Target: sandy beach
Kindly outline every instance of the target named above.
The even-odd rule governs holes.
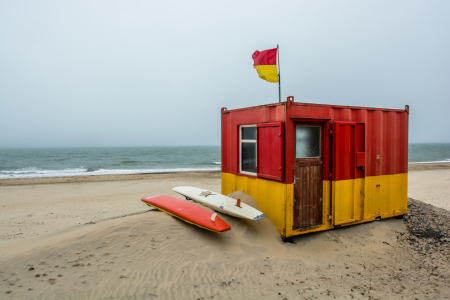
[[[409,165],[409,214],[402,220],[390,219],[296,237],[293,244],[284,244],[272,224],[266,219],[256,222],[246,221],[220,215],[232,228],[229,232],[218,234],[195,227],[156,210],[151,210],[140,201],[141,197],[161,194],[182,198],[170,189],[179,185],[198,186],[220,192],[220,172],[202,172],[45,178],[0,180],[0,246],[1,250],[0,291],[3,299],[304,299],[343,298],[372,299],[450,299],[450,231],[450,163]],[[251,197],[235,195],[251,205],[256,205]]]

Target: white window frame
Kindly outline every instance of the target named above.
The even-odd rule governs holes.
[[[257,176],[257,174],[256,172],[254,173],[242,170],[242,144],[243,142],[248,143],[255,143],[257,150],[257,136],[255,140],[246,140],[242,139],[242,128],[249,127],[255,127],[257,133],[257,126],[256,124],[252,124],[250,125],[240,125],[239,128],[239,173],[248,175]],[[256,169],[258,166],[258,154],[256,149]]]

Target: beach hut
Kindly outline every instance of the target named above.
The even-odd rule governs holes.
[[[408,129],[409,106],[405,106],[405,110],[295,103],[293,97],[288,97],[286,102],[231,110],[222,107],[221,115],[222,187],[222,195],[241,190],[255,199],[260,209],[275,226],[284,241],[290,241],[292,236],[393,217],[400,217],[407,213]]]

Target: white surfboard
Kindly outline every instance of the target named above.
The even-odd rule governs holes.
[[[194,187],[182,186],[172,188],[172,190],[188,198],[193,200],[222,213],[235,217],[248,219],[257,221],[265,218],[265,215],[260,211],[240,201],[223,195],[219,193],[199,188]]]

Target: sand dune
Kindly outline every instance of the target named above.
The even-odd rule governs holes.
[[[370,296],[383,298],[389,295],[408,295],[432,293],[444,283],[439,280],[427,281],[422,286],[415,286],[414,282],[418,277],[405,276],[414,266],[414,253],[397,244],[395,233],[406,230],[403,222],[395,219],[296,238],[296,244],[283,244],[275,230],[268,220],[253,222],[222,216],[233,227],[230,232],[222,234],[213,233],[190,225],[161,212],[153,211],[147,213],[98,223],[47,239],[44,243],[32,249],[25,243],[17,247],[15,251],[2,259],[2,278],[1,291],[11,290],[14,298],[27,299],[44,298],[61,299],[147,298],[176,299],[216,298],[221,299],[269,299],[298,297],[347,296]],[[423,270],[423,278],[429,277],[429,271]]]
[[[148,211],[148,206],[142,205],[140,199],[145,196],[161,194],[178,197],[177,193],[173,192],[171,188],[181,182],[191,186],[199,185],[205,188],[220,191],[220,172],[188,172],[184,173],[149,174],[145,175],[113,175],[80,177],[70,177],[66,180],[74,180],[75,182],[61,182],[62,177],[54,178],[42,178],[10,180],[0,188],[2,208],[0,222],[0,243],[60,232],[73,229],[78,226],[82,226],[87,223],[100,221],[125,215]],[[38,182],[41,184],[21,185],[30,180]],[[117,178],[126,179],[118,182]],[[104,180],[109,177],[111,181]]]
[[[230,231],[221,234],[208,231],[186,223],[159,211],[148,211],[148,207],[139,201],[140,197],[162,192],[171,195],[169,186],[192,185],[193,180],[212,190],[218,190],[219,180],[208,175],[194,178],[180,176],[174,179],[113,182],[83,183],[76,187],[71,184],[24,186],[38,192],[43,202],[49,211],[70,214],[67,204],[76,201],[93,208],[79,211],[76,224],[70,223],[70,217],[61,215],[53,226],[69,223],[61,231],[49,226],[39,237],[26,234],[27,238],[3,240],[1,247],[0,295],[5,299],[271,299],[335,298],[382,299],[390,298],[444,299],[450,295],[450,266],[447,254],[433,248],[424,255],[409,244],[408,230],[403,220],[390,219],[297,237],[294,244],[284,244],[271,223],[266,219],[257,222],[238,219],[224,215],[220,216],[233,227]],[[4,198],[5,192],[12,197],[13,189],[18,187],[2,187],[2,205],[9,213],[16,214],[10,220],[33,218],[19,212],[25,208],[22,202],[10,203]],[[124,192],[113,199],[107,213],[100,214],[92,199],[100,201],[100,194],[104,193],[112,197],[117,189]],[[68,203],[55,199],[70,185],[76,195]],[[238,192],[234,196],[251,205],[255,205],[254,200]],[[10,217],[2,213],[2,229],[9,230],[6,220]],[[18,228],[32,232],[32,226]],[[52,199],[45,199],[45,193]]]

